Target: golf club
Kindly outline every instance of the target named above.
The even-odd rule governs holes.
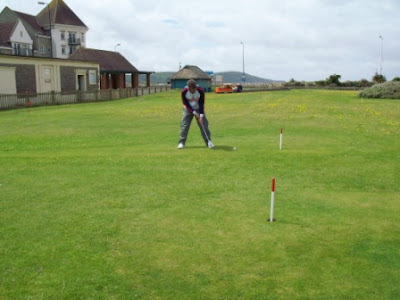
[[[208,142],[208,146],[209,148],[213,148],[214,146],[210,139],[209,138],[207,134],[203,125],[203,123],[202,123],[199,121],[198,121],[200,124],[203,132],[206,137]]]

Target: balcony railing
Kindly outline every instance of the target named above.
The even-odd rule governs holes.
[[[33,52],[32,49],[22,49],[14,48],[13,54],[16,56],[33,56]]]
[[[81,39],[77,38],[71,38],[71,36],[68,40],[68,44],[71,45],[81,45]]]

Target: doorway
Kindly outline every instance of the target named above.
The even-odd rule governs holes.
[[[86,71],[82,70],[78,70],[77,72],[76,70],[76,90],[78,91],[82,91],[82,92],[87,90],[86,79]]]

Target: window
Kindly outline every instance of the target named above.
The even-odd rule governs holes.
[[[70,55],[76,51],[76,47],[75,46],[71,46],[70,48],[69,46],[69,53]]]
[[[44,83],[51,83],[51,69],[47,67],[46,67],[43,69],[43,73]]]
[[[61,40],[65,40],[65,31],[61,31]]]
[[[27,45],[23,44],[22,47],[21,55],[25,55],[28,56],[29,54],[29,49]]]
[[[92,85],[93,85],[97,84],[97,78],[96,74],[97,75],[95,70],[90,70],[89,73],[89,84]]]
[[[66,46],[62,46],[61,52],[62,50],[62,55],[66,55]]]
[[[39,46],[39,50],[41,54],[45,54],[46,53],[46,49],[45,46],[41,45]]]
[[[69,32],[69,43],[71,44],[75,44],[76,42],[76,34],[73,32]]]
[[[23,37],[23,33],[24,32],[20,31],[20,37]]]
[[[14,49],[14,55],[21,55],[21,45],[19,43],[15,43],[13,47]]]

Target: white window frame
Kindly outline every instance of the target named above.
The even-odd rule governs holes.
[[[97,71],[95,70],[90,70],[88,71],[89,83],[91,85],[97,85]]]
[[[46,54],[46,47],[42,45],[40,45],[39,48],[40,53],[42,54]]]

